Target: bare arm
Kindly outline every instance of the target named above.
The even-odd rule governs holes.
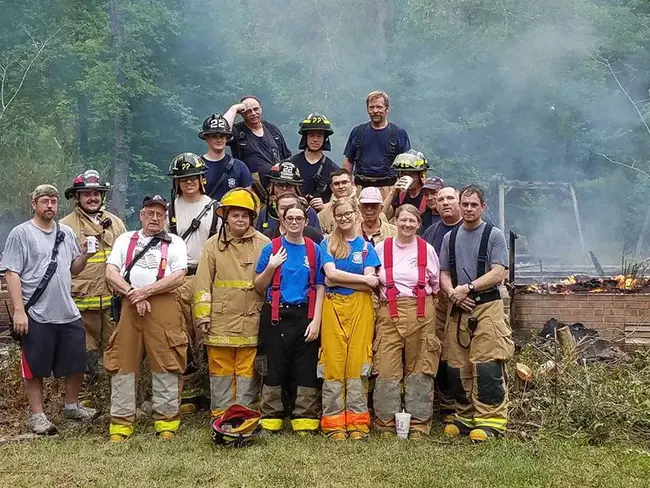
[[[354,168],[354,166],[353,162],[348,159],[345,155],[343,159],[342,166],[345,170],[346,169],[352,173]]]
[[[82,272],[86,265],[89,257],[89,255],[82,253],[73,261],[71,265],[70,270],[72,276],[76,276]]]
[[[13,323],[13,327],[15,332],[20,335],[28,334],[28,319],[24,307],[21,281],[20,279],[20,275],[11,271],[6,271],[5,275],[10,301],[14,310]]]
[[[327,278],[335,282],[342,284],[343,286],[347,286],[349,284],[356,284],[367,285],[368,283],[366,276],[366,274],[362,275],[347,272],[337,269],[334,263],[327,263],[323,266],[323,270]]]
[[[181,285],[186,274],[186,269],[182,269],[173,272],[169,275],[155,282],[138,290],[145,292],[147,296],[144,298],[159,294],[163,294],[174,290]],[[133,294],[133,291],[129,292]]]
[[[325,287],[322,285],[316,285],[316,298],[314,314],[313,318],[310,322],[305,332],[305,342],[310,342],[316,339],[320,332],[321,323],[322,315],[322,305],[324,300],[325,292]]]
[[[397,190],[393,186],[388,194],[385,198],[383,203],[382,210],[388,220],[392,219],[394,214],[394,210],[392,204],[395,195]]]
[[[473,281],[476,290],[480,291],[489,289],[499,285],[505,278],[506,273],[506,269],[503,265],[499,264],[492,264],[490,271],[477,279]]]
[[[238,103],[231,106],[223,115],[223,116],[228,122],[232,129],[236,115],[242,111],[247,107],[242,103]]]
[[[440,277],[440,283],[441,291],[447,295],[450,295],[453,291],[452,281],[450,272],[442,270]]]
[[[370,287],[364,284],[354,284],[337,282],[326,278],[325,281],[326,286],[331,287],[335,287],[340,286],[344,287],[358,291],[373,291]]]
[[[123,295],[127,294],[131,288],[131,285],[121,276],[120,271],[117,266],[111,264],[107,264],[106,269],[106,277],[107,281],[112,288],[119,293]]]

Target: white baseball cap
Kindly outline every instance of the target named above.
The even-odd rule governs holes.
[[[365,187],[361,192],[359,198],[359,203],[378,204],[382,204],[383,200],[381,192],[378,188],[374,187]]]

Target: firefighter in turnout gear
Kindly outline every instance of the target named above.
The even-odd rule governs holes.
[[[268,176],[269,181],[268,196],[266,204],[260,211],[256,226],[257,230],[264,233],[271,231],[279,225],[279,217],[277,213],[276,199],[280,196],[289,193],[301,197],[300,188],[304,182],[297,166],[291,160],[285,160],[273,166]],[[314,209],[309,206],[308,211],[308,225],[320,230],[320,226],[318,215]]]
[[[400,206],[406,204],[410,204],[416,207],[422,215],[427,209],[427,199],[423,189],[429,167],[427,160],[421,152],[413,150],[409,150],[408,152],[398,155],[392,164],[392,168],[397,171],[398,179],[394,186],[391,189],[388,196],[384,199],[383,210],[387,218],[391,219],[396,209]]]
[[[174,292],[183,282],[187,265],[187,248],[182,238],[164,231],[167,220],[167,202],[161,195],[144,198],[140,215],[142,230],[122,234],[116,241],[107,262],[107,281],[121,297],[121,310],[119,322],[104,354],[104,365],[111,375],[110,441],[121,442],[133,435],[136,410],[136,384],[143,357],[146,353],[152,380],[152,406],[155,432],[164,440],[172,439],[180,425],[179,396],[179,378],[186,367],[188,340],[183,324],[183,313]]]
[[[276,238],[264,247],[256,267],[254,285],[258,293],[265,294],[267,302],[263,306],[260,321],[260,333],[267,357],[267,369],[264,375],[261,404],[262,426],[266,431],[277,432],[282,431],[285,408],[283,404],[283,388],[295,386],[295,401],[291,411],[291,424],[294,431],[299,433],[316,432],[319,426],[318,410],[319,392],[316,370],[318,360],[321,311],[324,294],[324,278],[321,271],[322,259],[320,248],[310,239],[303,236],[308,211],[301,204],[294,204],[284,210],[281,216],[286,232],[284,236]]]
[[[194,286],[194,317],[196,326],[205,334],[203,343],[207,348],[211,395],[211,412],[213,417],[220,417],[233,403],[254,409],[258,407],[259,385],[255,376],[254,364],[258,342],[260,312],[265,298],[254,289],[255,265],[263,248],[270,240],[252,227],[259,205],[257,197],[251,190],[239,188],[230,191],[223,198],[217,212],[224,222],[218,235],[208,240],[200,260]]]
[[[451,303],[451,308],[448,314],[444,337],[443,360],[447,361],[448,383],[455,400],[455,415],[445,420],[444,434],[451,437],[469,434],[471,440],[478,442],[503,435],[507,425],[507,397],[506,362],[511,359],[514,352],[514,344],[511,338],[511,331],[505,320],[503,302],[498,287],[504,279],[508,261],[507,245],[502,231],[483,221],[481,217],[486,208],[482,192],[478,187],[471,185],[461,189],[459,197],[463,224],[444,235],[440,259],[442,272],[441,277],[442,292],[446,293]]]
[[[375,428],[387,436],[393,436],[395,429],[395,414],[403,409],[411,414],[410,433],[409,438],[413,439],[429,434],[432,418],[434,391],[434,381],[440,357],[441,347],[435,332],[434,298],[439,289],[439,267],[438,258],[432,246],[416,235],[421,223],[419,212],[412,204],[399,207],[396,213],[397,236],[387,238],[376,247],[382,263],[379,275],[381,286],[381,303],[377,312],[374,367],[377,374],[374,393]],[[400,383],[403,379],[404,402],[401,397]]]
[[[110,301],[112,293],[105,279],[106,269],[106,260],[117,237],[127,231],[124,224],[117,216],[105,210],[104,206],[106,193],[110,188],[109,184],[103,182],[98,172],[89,169],[75,178],[72,186],[65,191],[66,199],[74,199],[73,211],[62,219],[61,223],[69,226],[74,232],[80,244],[86,241],[89,236],[96,239],[97,253],[90,257],[84,270],[72,279],[72,296],[80,312],[86,332],[86,386],[90,385],[99,373],[99,360],[104,351],[115,326],[111,319],[110,310]]]
[[[332,209],[336,223],[333,232],[321,245],[323,257],[323,270],[326,276],[327,292],[323,307],[323,324],[321,338],[321,350],[318,373],[324,381],[322,398],[323,410],[321,429],[331,440],[344,440],[348,437],[353,440],[361,440],[367,437],[371,423],[366,392],[368,377],[371,373],[374,320],[372,291],[378,284],[377,269],[381,264],[373,247],[357,234],[358,209],[355,200],[348,198],[341,198],[334,203]]]
[[[194,285],[194,278],[203,249],[208,238],[215,235],[221,223],[215,211],[218,203],[205,194],[206,182],[204,176],[207,170],[204,160],[194,153],[182,153],[173,158],[170,164],[168,173],[173,182],[172,195],[169,207],[169,232],[179,236],[186,242],[187,252],[187,271],[182,284],[175,292],[183,311],[184,322],[190,341],[189,356],[187,376],[183,376],[181,412],[185,414],[196,412],[200,399],[205,396],[202,392],[201,377],[195,372],[201,359],[200,334],[195,330],[192,312],[192,301]]]

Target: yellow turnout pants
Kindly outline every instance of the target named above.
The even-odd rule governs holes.
[[[207,346],[208,363],[210,378],[211,402],[211,413],[213,417],[220,417],[228,407],[235,403],[254,409],[258,408],[260,386],[255,376],[254,365],[257,347],[227,347]]]
[[[340,431],[356,431],[368,432],[370,427],[370,416],[368,410],[366,384],[371,371],[373,326],[374,322],[372,298],[369,292],[356,291],[350,295],[327,294],[323,304],[321,338],[321,348],[317,375],[324,380],[322,391],[322,407],[321,430],[326,433]]]

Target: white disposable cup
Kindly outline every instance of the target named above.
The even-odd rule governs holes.
[[[404,440],[408,439],[410,427],[411,414],[403,411],[395,413],[396,434],[398,438]]]
[[[400,186],[401,190],[405,191],[408,190],[413,182],[413,178],[411,176],[405,175],[400,178]]]
[[[97,246],[98,242],[95,236],[87,236],[86,239],[87,252],[90,253],[96,253],[97,251]]]

